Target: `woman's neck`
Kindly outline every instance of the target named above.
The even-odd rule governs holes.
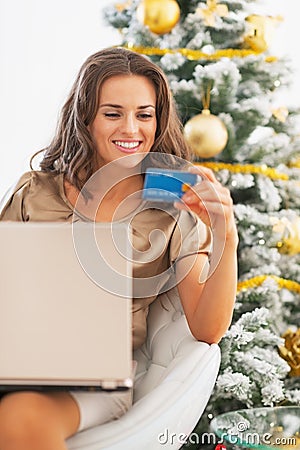
[[[85,186],[85,196],[84,191],[79,192],[76,188],[66,181],[64,183],[65,193],[69,201],[80,214],[92,220],[99,221],[111,221],[118,220],[132,213],[141,203],[141,191],[143,187],[143,175],[135,173],[131,174],[127,170],[126,175],[111,173],[109,177],[102,177],[95,174]]]

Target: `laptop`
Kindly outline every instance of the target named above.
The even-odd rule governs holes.
[[[121,223],[92,223],[0,222],[0,390],[48,389],[125,390],[132,386],[132,310],[132,272],[130,235],[128,225]]]

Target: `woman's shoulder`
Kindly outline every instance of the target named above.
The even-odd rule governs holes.
[[[30,184],[30,183],[32,176],[32,171],[28,171],[24,173],[18,178],[17,179],[14,184],[12,184],[9,190],[12,194],[13,193],[17,191],[25,185]]]
[[[37,170],[31,170],[22,174],[3,196],[0,203],[0,219],[3,220],[3,218],[12,214],[12,217],[21,215],[21,210],[23,209],[24,203],[29,198],[35,199],[35,202],[39,197],[60,195],[61,187],[61,179],[62,175],[58,175],[53,173],[49,173]],[[18,214],[13,214],[16,210]]]
[[[27,171],[20,176],[9,188],[1,199],[0,206],[0,210],[1,212],[7,203],[11,198],[13,196],[20,191],[24,190],[25,189],[30,185],[32,177],[32,171]]]
[[[59,188],[61,175],[58,175],[53,173],[45,172],[37,170],[30,170],[22,174],[17,180],[9,189],[5,195],[6,199],[20,191],[25,191],[38,189],[38,190],[42,187],[55,188],[56,191]]]

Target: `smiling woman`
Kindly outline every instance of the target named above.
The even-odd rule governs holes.
[[[145,154],[150,151],[171,154],[187,159],[189,155],[189,150],[182,133],[182,129],[166,77],[161,69],[144,57],[139,57],[135,52],[129,52],[122,48],[110,48],[90,56],[83,65],[80,71],[62,111],[56,134],[48,147],[42,151],[44,154],[40,166],[43,171],[48,172],[65,173],[64,178],[80,192],[87,180],[105,163],[119,158],[130,153]]]
[[[169,292],[175,285],[191,332],[195,339],[211,343],[219,342],[230,325],[237,284],[237,267],[236,254],[238,239],[230,193],[216,179],[212,171],[206,168],[193,167],[189,160],[189,152],[166,77],[160,68],[145,57],[129,50],[113,47],[92,54],[83,64],[61,112],[56,132],[49,146],[42,150],[40,169],[27,172],[20,178],[0,212],[0,221],[52,221],[67,222],[88,221],[103,222],[124,221],[132,237],[133,257],[131,262],[133,291],[132,308],[132,349],[140,348],[147,338],[147,318],[150,304],[157,300],[161,292]],[[67,392],[61,395],[31,392],[7,394],[0,401],[0,450],[39,450],[43,448],[58,450],[66,449],[65,439],[76,432],[120,417],[131,406],[132,392],[99,393]],[[182,196],[182,203],[159,204],[141,197],[145,168],[151,165],[190,170],[200,175],[198,182]]]

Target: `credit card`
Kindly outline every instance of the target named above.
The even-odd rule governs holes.
[[[182,196],[189,188],[197,183],[202,179],[200,175],[194,173],[178,170],[174,170],[154,168],[147,168],[145,174],[144,186],[142,194],[142,198],[146,200],[169,202],[180,201]]]

